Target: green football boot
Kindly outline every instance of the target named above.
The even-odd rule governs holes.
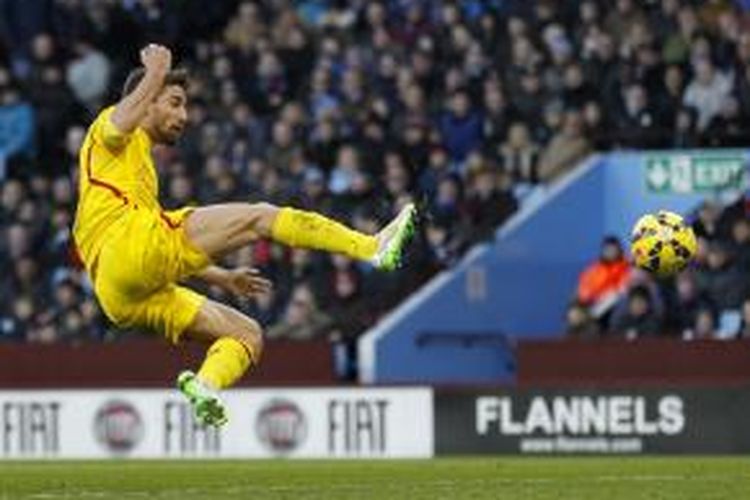
[[[416,230],[416,223],[417,211],[414,203],[409,203],[403,207],[397,216],[376,235],[378,242],[378,250],[371,260],[372,264],[378,269],[384,271],[392,271],[400,267],[402,260],[404,249],[414,235]]]
[[[178,376],[177,383],[177,387],[185,396],[193,408],[195,418],[198,423],[202,425],[217,427],[221,427],[228,422],[228,418],[227,411],[224,404],[215,390],[209,387],[203,382],[191,371],[184,371]]]

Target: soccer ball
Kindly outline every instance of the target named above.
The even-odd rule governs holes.
[[[697,248],[696,237],[691,227],[687,225],[682,217],[675,213],[663,210],[653,214],[648,214],[641,217],[634,226],[631,238],[631,252],[636,266],[662,278],[670,276],[684,269],[695,255]]]

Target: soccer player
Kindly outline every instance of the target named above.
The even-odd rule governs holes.
[[[212,263],[217,259],[260,238],[269,238],[287,245],[340,253],[371,263],[380,270],[393,270],[400,262],[402,250],[414,230],[415,208],[410,203],[376,235],[365,235],[318,214],[264,203],[231,203],[200,207],[188,207],[166,213],[158,202],[157,175],[150,149],[157,144],[174,144],[187,124],[187,74],[173,67],[170,49],[151,43],[139,53],[142,66],[128,76],[120,102],[103,110],[90,126],[80,152],[79,200],[73,234],[79,253],[104,312],[117,326],[142,328],[158,332],[174,343],[185,337],[211,345],[197,374],[187,370],[178,375],[177,386],[192,405],[196,419],[205,425],[222,426],[228,419],[218,391],[232,385],[252,366],[258,364],[262,349],[262,334],[260,324],[232,308],[209,299],[178,283],[192,276],[236,294],[254,295],[266,291],[271,284],[251,269],[224,269]]]

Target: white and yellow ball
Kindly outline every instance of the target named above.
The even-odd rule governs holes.
[[[682,270],[688,265],[695,255],[697,250],[697,243],[695,235],[692,229],[679,214],[663,210],[656,213],[644,215],[638,220],[633,229],[631,239],[631,251],[635,265],[661,278],[669,277]]]

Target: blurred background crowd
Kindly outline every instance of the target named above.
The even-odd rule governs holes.
[[[346,221],[362,230],[373,231],[406,201],[418,201],[427,215],[405,273],[382,275],[349,260],[261,243],[238,253],[227,264],[256,266],[276,282],[275,291],[256,303],[224,298],[263,321],[271,338],[331,338],[346,345],[396,303],[439,270],[451,265],[468,247],[489,237],[518,207],[532,186],[552,183],[593,151],[626,148],[727,147],[741,145],[750,125],[750,32],[746,0],[582,0],[352,1],[317,0],[215,1],[185,0],[0,0],[0,263],[0,338],[52,341],[111,336],[83,275],[72,265],[69,227],[75,214],[77,151],[87,126],[101,108],[117,100],[125,74],[137,63],[139,48],[154,40],[169,45],[191,73],[189,129],[177,148],[156,150],[164,207],[233,200],[264,200],[314,209]],[[730,280],[748,282],[750,228],[741,209],[741,223],[713,233],[722,209],[709,203],[698,218],[707,241],[696,271],[678,279],[676,290],[698,289],[713,301],[711,322],[724,307],[740,308],[745,292],[723,294]],[[704,321],[703,305],[688,316],[675,313],[680,294],[674,300],[652,293],[653,283],[635,278],[624,263],[620,272],[627,276],[630,303],[643,299],[659,320],[632,319],[636,306],[591,308],[601,297],[585,289],[568,313],[571,330],[655,333],[669,320],[680,333]],[[617,243],[609,241],[603,253],[617,253]],[[731,264],[732,278],[716,272]]]
[[[668,336],[686,339],[709,339],[750,338],[750,197],[746,196],[724,207],[712,200],[705,202],[692,217],[690,221],[698,239],[698,252],[692,265],[672,279],[657,281],[643,271],[633,268],[620,241],[614,236],[604,237],[599,255],[581,274],[575,296],[566,317],[569,336],[584,338],[597,338],[602,335],[619,336],[630,339],[641,337]]]

